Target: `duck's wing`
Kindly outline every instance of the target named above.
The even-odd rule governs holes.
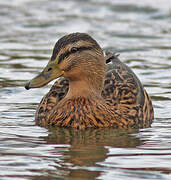
[[[107,53],[106,58],[106,62],[108,62],[108,72],[107,70],[104,86],[102,93],[103,98],[110,104],[111,104],[115,107],[120,110],[121,114],[126,115],[129,121],[129,119],[133,119],[139,126],[140,127],[149,127],[154,117],[153,109],[151,100],[148,95],[146,91],[142,85],[140,81],[131,69],[126,65],[119,60],[118,55],[110,53]]]

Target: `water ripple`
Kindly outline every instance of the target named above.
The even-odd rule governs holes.
[[[31,0],[7,0],[0,2],[0,70],[1,74],[0,79],[0,115],[1,119],[0,126],[0,179],[4,180],[49,179],[89,179],[125,179],[129,180],[150,179],[171,179],[171,134],[171,127],[170,123],[171,117],[170,111],[171,103],[171,50],[170,42],[171,36],[171,27],[170,23],[171,11],[169,0],[158,1],[152,0],[137,1],[133,0],[126,1],[114,0],[90,0],[86,1],[80,0],[63,1]],[[90,33],[97,40],[104,50],[111,50],[120,53],[120,59],[131,67],[141,80],[152,99],[155,110],[155,118],[151,128],[133,132],[120,132],[110,129],[99,130],[97,129],[80,132],[69,129],[46,129],[35,125],[34,118],[35,110],[42,97],[49,89],[52,83],[44,88],[27,91],[23,87],[26,82],[40,72],[47,62],[51,55],[53,47],[57,39],[65,34],[78,31]]]

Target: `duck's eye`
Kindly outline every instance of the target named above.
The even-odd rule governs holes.
[[[51,66],[47,71],[48,71],[48,72],[52,70]]]
[[[71,50],[72,53],[74,53],[78,51],[78,48],[76,47],[72,47]]]

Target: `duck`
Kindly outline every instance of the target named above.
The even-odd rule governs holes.
[[[50,90],[42,99],[36,110],[35,117],[35,121],[37,125],[47,127],[53,127],[74,128],[80,130],[90,128],[108,128],[110,127],[120,129],[145,128],[150,127],[154,118],[154,113],[151,99],[140,81],[133,71],[124,63],[119,59],[118,54],[109,52],[104,53],[97,41],[88,34],[77,32],[62,36],[56,43],[53,50],[52,55],[47,65],[41,73],[25,84],[25,89],[38,88],[43,87],[53,80],[57,79],[50,89]]]

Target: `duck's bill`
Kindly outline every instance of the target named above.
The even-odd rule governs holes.
[[[59,68],[58,66],[53,63],[49,63],[41,73],[37,76],[28,82],[26,83],[25,88],[28,90],[32,88],[39,88],[44,86],[50,82],[51,81],[61,76],[62,76],[62,72]]]

